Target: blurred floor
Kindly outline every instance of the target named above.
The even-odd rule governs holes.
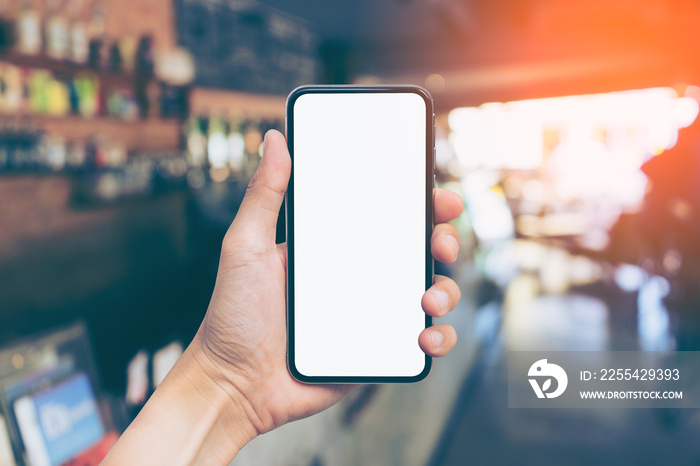
[[[562,277],[551,258],[536,267],[514,275],[507,284],[502,310],[502,323],[496,337],[482,347],[474,367],[462,388],[450,420],[430,462],[431,466],[464,465],[671,465],[700,465],[700,414],[696,410],[640,409],[509,409],[507,398],[507,351],[512,350],[612,350],[663,349],[665,345],[674,345],[673,329],[668,324],[675,319],[664,308],[657,278],[642,280],[638,289],[626,291],[600,278],[584,285],[552,287],[551,281]],[[502,264],[519,259],[512,249],[500,258]],[[552,251],[540,250],[539,257],[551,256]],[[571,270],[571,257],[561,270]]]

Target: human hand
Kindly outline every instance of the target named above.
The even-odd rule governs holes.
[[[276,222],[290,175],[291,163],[284,137],[276,131],[269,131],[265,139],[264,156],[250,184],[240,209],[224,240],[216,285],[207,314],[198,336],[201,340],[202,350],[221,384],[228,384],[235,393],[243,398],[249,415],[257,433],[264,433],[291,421],[314,414],[336,403],[354,389],[355,385],[313,385],[300,383],[290,376],[286,362],[286,280],[287,258],[286,244],[275,245]],[[459,237],[454,227],[446,223],[462,213],[462,201],[455,193],[438,189],[434,195],[436,223],[431,241],[431,248],[434,258],[442,262],[454,262],[459,248]],[[435,276],[435,284],[423,295],[422,304],[424,311],[435,317],[441,317],[454,308],[460,297],[459,287],[448,277]],[[425,329],[420,335],[418,342],[423,351],[432,356],[445,356],[454,346],[458,337],[451,325],[442,324]]]
[[[107,465],[132,464],[228,464],[241,448],[256,436],[294,420],[312,415],[336,403],[358,386],[354,385],[314,385],[300,383],[290,376],[286,362],[286,286],[287,256],[286,245],[275,245],[276,222],[290,175],[291,163],[284,136],[275,130],[266,133],[263,158],[251,181],[239,211],[224,239],[216,283],[206,316],[193,341],[103,463]],[[462,202],[457,194],[436,188],[434,196],[435,225],[431,239],[431,253],[440,262],[453,262],[458,257],[459,237],[454,227],[446,223],[461,214]],[[436,275],[433,286],[422,297],[422,307],[430,316],[441,317],[456,307],[461,292],[454,280]],[[426,354],[436,357],[447,355],[456,343],[457,335],[451,325],[441,324],[422,330],[417,342]]]

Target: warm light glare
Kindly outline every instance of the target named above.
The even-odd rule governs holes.
[[[606,233],[622,212],[634,212],[639,208],[646,192],[647,179],[640,167],[648,160],[673,146],[678,138],[678,130],[693,123],[698,115],[698,92],[690,88],[682,98],[671,88],[652,88],[643,90],[501,103],[489,103],[476,107],[458,108],[449,113],[448,121],[451,131],[449,140],[461,169],[471,173],[470,182],[465,184],[465,196],[474,218],[474,228],[477,236],[487,238],[503,237],[510,227],[500,220],[493,188],[502,186],[505,194],[511,199],[517,199],[520,216],[514,229],[531,236],[580,236],[589,248],[600,249],[608,243]],[[491,231],[480,223],[482,218],[487,226],[500,225],[497,232]]]
[[[687,97],[683,97],[675,100],[673,109],[676,124],[680,129],[688,126],[694,122],[698,115],[700,108],[698,101],[693,98]]]
[[[449,114],[449,124],[452,131],[450,140],[461,163],[467,168],[508,168],[537,169],[553,147],[545,147],[543,135],[548,132],[557,134],[559,146],[579,147],[589,145],[594,141],[603,142],[605,146],[603,157],[609,161],[612,152],[627,159],[623,164],[637,168],[647,159],[673,146],[676,141],[678,129],[689,125],[697,118],[699,108],[696,99],[689,97],[681,97],[671,88],[653,88],[649,89],[593,95],[574,96],[503,103],[489,103],[479,107],[457,108]],[[617,164],[616,160],[605,163]]]
[[[443,76],[439,74],[430,74],[425,80],[425,86],[430,92],[435,93],[439,93],[444,91],[446,84],[445,80]]]
[[[227,179],[229,175],[229,171],[228,167],[211,167],[209,173],[212,180],[217,183],[223,182]]]

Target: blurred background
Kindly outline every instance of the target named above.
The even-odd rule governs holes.
[[[284,97],[297,85],[313,83],[396,83],[424,85],[435,96],[438,183],[463,195],[466,211],[454,222],[463,238],[459,261],[437,271],[456,278],[464,294],[459,308],[443,320],[455,326],[461,339],[451,355],[436,361],[429,379],[416,385],[365,386],[329,411],[262,436],[243,449],[233,465],[409,465],[700,464],[700,413],[689,409],[584,410],[508,409],[507,404],[506,352],[514,350],[616,350],[677,351],[700,350],[700,123],[696,123],[700,93],[700,4],[693,0],[604,1],[506,0],[366,0],[351,2],[312,0],[0,0],[0,465],[97,464],[147,400],[196,332],[212,292],[221,241],[260,159],[262,136],[269,128],[284,129]]]

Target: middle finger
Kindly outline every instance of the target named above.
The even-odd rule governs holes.
[[[451,263],[455,261],[459,251],[460,239],[455,227],[446,223],[443,223],[435,225],[431,239],[431,252],[434,258],[439,261],[445,263]]]

